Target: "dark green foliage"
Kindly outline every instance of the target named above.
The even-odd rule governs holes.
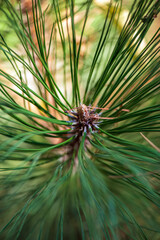
[[[71,0],[61,1],[55,0],[43,10],[41,0],[32,0],[32,18],[27,11],[23,12],[20,5],[18,11],[6,0],[5,7],[1,7],[1,14],[5,15],[11,28],[16,34],[20,42],[19,49],[13,49],[1,34],[0,51],[6,58],[9,70],[0,69],[0,164],[0,213],[1,239],[35,240],[46,239],[113,239],[117,240],[132,239],[160,239],[160,194],[159,190],[160,176],[160,100],[159,96],[160,76],[160,57],[159,53],[160,29],[155,30],[155,34],[140,52],[140,46],[160,8],[160,0],[135,0],[131,8],[127,19],[122,29],[119,30],[120,14],[123,9],[121,1],[111,1],[106,7],[105,16],[102,11],[99,19],[94,16],[98,10],[95,1],[75,1]],[[97,107],[94,114],[100,114],[97,131],[83,132],[77,143],[73,126],[74,122],[68,118],[70,109],[78,107],[82,104]],[[84,56],[81,55],[84,41],[86,41],[86,48]],[[47,19],[52,22],[47,29]]]

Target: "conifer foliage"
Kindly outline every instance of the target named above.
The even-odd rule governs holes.
[[[19,44],[15,47],[9,45],[4,35],[0,35],[0,54],[8,67],[0,67],[0,217],[0,239],[12,240],[89,239],[101,240],[148,239],[160,240],[160,194],[159,189],[160,170],[160,145],[158,133],[160,129],[160,102],[159,98],[160,74],[160,57],[159,53],[160,29],[156,29],[155,33],[147,43],[141,48],[148,31],[160,10],[160,0],[134,0],[124,24],[121,28],[121,14],[125,7],[122,1],[108,1],[103,11],[94,0],[57,0],[49,1],[44,7],[44,1],[33,0],[29,10],[15,4],[14,6],[7,0],[0,10],[11,30],[16,36]]]

